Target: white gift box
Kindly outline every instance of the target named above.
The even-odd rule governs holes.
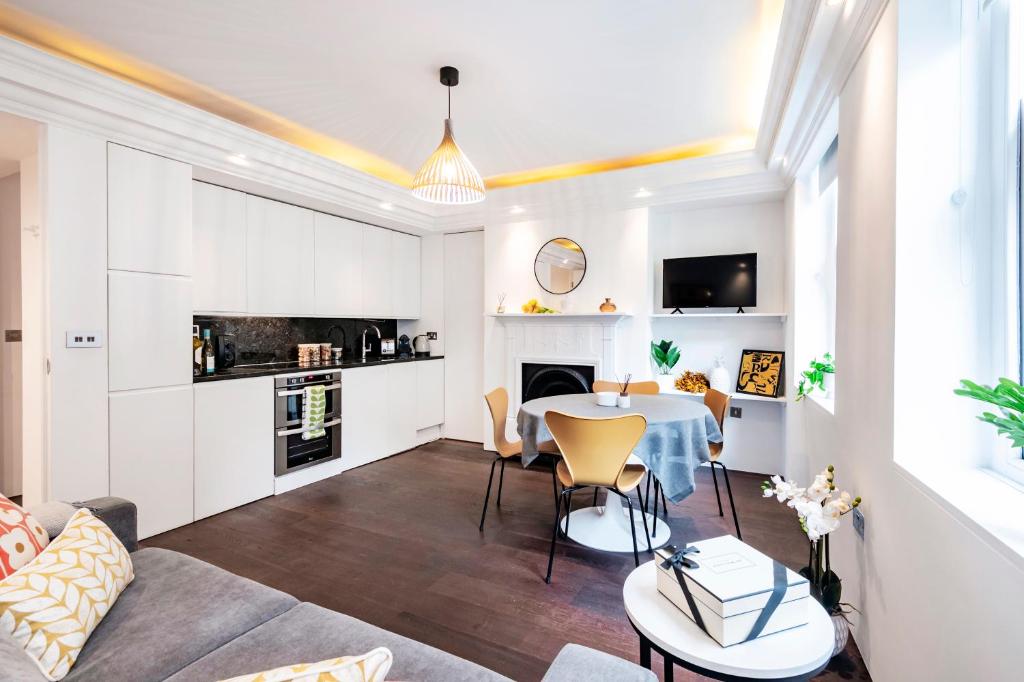
[[[746,641],[772,596],[775,585],[775,561],[730,535],[687,544],[700,551],[685,555],[697,568],[679,567],[708,634],[724,647]],[[784,595],[757,636],[764,636],[807,624],[810,593],[808,580],[785,567],[780,584],[785,583]],[[667,561],[674,553],[668,546],[657,550],[657,586],[659,591],[689,617],[696,622],[673,568]]]

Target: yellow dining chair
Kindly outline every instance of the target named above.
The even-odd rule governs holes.
[[[639,560],[633,504],[627,493],[637,489],[647,469],[642,465],[626,464],[630,454],[645,432],[647,423],[643,415],[631,414],[607,418],[580,417],[549,410],[545,415],[545,422],[563,456],[555,466],[557,478],[564,488],[558,498],[545,582],[550,583],[557,535],[560,526],[561,504],[563,498],[568,498],[566,524],[567,534],[572,492],[587,487],[604,488],[625,500],[629,506],[635,564],[639,567]],[[646,516],[641,510],[649,553],[653,551]]]
[[[657,382],[653,381],[631,382],[627,390],[627,394],[632,395],[654,395],[660,393],[660,388]],[[592,388],[593,392],[611,392],[620,393],[620,387],[617,382],[605,380],[597,380],[593,382]]]
[[[720,516],[724,516],[715,469],[720,466],[723,473],[735,526],[737,539],[741,539],[740,527],[729,480],[727,467],[720,461],[724,446],[724,422],[730,400],[730,396],[714,389],[709,389],[704,395],[704,404],[708,407],[716,421],[723,436],[723,442],[719,443],[709,442],[710,456],[710,462]]]
[[[507,392],[503,387],[499,387],[484,396],[492,418],[496,453],[495,458],[492,462],[479,528],[482,532],[492,486],[495,464],[500,460],[501,466],[496,506],[500,508],[501,493],[503,486],[503,478],[506,459],[522,454],[522,441],[510,442],[506,436],[506,424],[509,398]],[[554,441],[549,440],[538,443],[538,450],[543,453],[553,455],[560,455],[559,450]],[[558,500],[557,480],[554,461],[552,467],[552,475],[556,505]]]

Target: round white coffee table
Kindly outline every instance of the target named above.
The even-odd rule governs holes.
[[[640,640],[640,663],[646,669],[651,669],[651,649],[658,651],[665,659],[664,679],[669,682],[673,679],[673,665],[678,664],[691,671],[718,680],[747,680],[802,681],[809,679],[824,669],[830,660],[834,646],[834,630],[830,617],[816,601],[810,600],[809,621],[806,625],[723,648],[656,589],[656,561],[648,561],[632,571],[624,584],[623,595],[627,615]]]

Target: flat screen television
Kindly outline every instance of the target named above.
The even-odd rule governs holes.
[[[756,306],[757,253],[663,259],[663,307],[676,309],[672,312],[681,312],[680,308],[737,308],[742,313],[742,308]]]

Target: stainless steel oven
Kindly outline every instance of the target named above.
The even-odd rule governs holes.
[[[275,377],[275,475],[279,476],[341,457],[341,371]],[[325,435],[307,440],[303,438],[302,417],[306,386],[324,385],[326,401],[324,424]]]

